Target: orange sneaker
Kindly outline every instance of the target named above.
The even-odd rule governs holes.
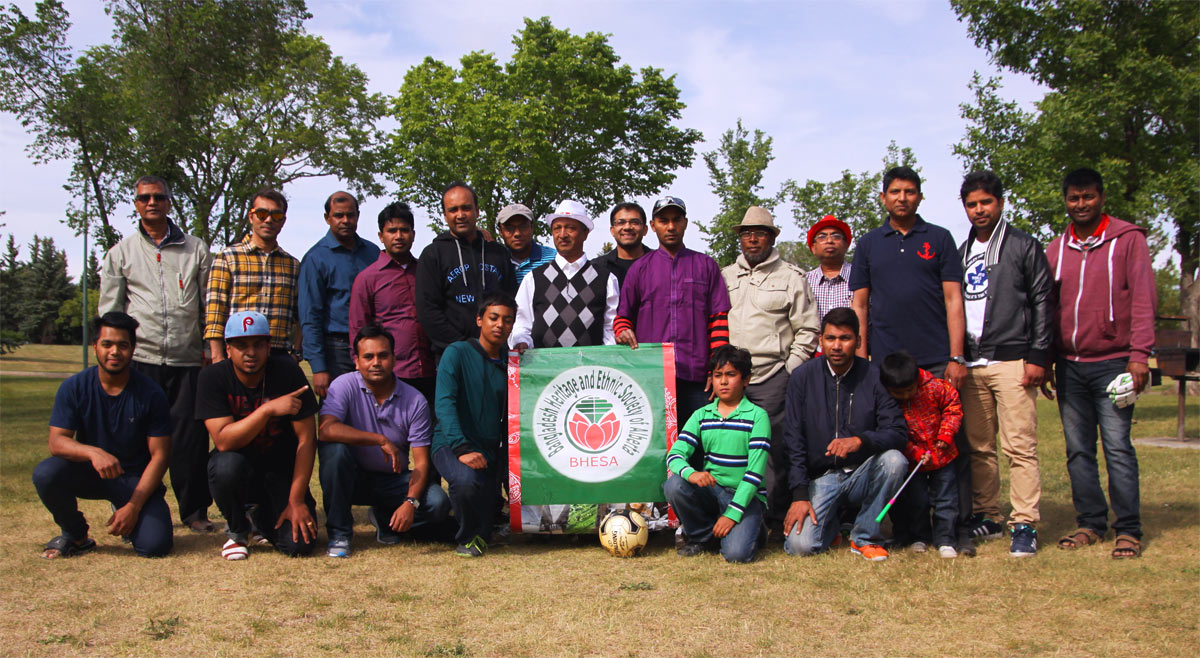
[[[862,546],[857,545],[851,539],[850,544],[851,552],[858,554],[870,561],[885,561],[888,557],[888,551],[879,545],[870,544]]]

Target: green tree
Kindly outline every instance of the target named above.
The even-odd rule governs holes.
[[[108,50],[100,50],[76,60],[66,40],[69,23],[67,12],[58,0],[46,0],[37,4],[34,18],[26,17],[16,5],[0,9],[0,109],[16,115],[26,130],[37,135],[26,151],[36,164],[62,159],[73,162],[66,186],[73,199],[83,200],[80,206],[73,200],[67,210],[68,222],[79,232],[89,217],[100,221],[92,224],[95,236],[107,250],[120,236],[111,223],[121,171],[118,161],[126,155],[130,137],[127,125],[127,107],[112,75],[113,69]]]
[[[30,260],[19,272],[19,295],[13,304],[18,320],[18,330],[30,341],[46,344],[53,342],[60,308],[63,302],[70,298],[76,290],[71,284],[67,272],[67,260],[65,251],[57,249],[52,238],[35,236],[30,244]]]
[[[734,228],[741,223],[748,208],[754,205],[773,208],[777,199],[770,199],[759,196],[764,171],[772,159],[772,139],[759,129],[754,130],[753,140],[739,118],[735,128],[728,130],[723,134],[717,149],[703,155],[709,174],[710,186],[719,199],[719,211],[709,224],[697,222],[703,232],[707,235],[708,253],[723,267],[734,262],[740,253],[739,241]]]
[[[391,135],[392,168],[388,175],[404,195],[440,218],[440,190],[452,180],[466,180],[476,190],[485,228],[493,229],[497,211],[508,203],[521,202],[539,215],[549,212],[561,198],[576,198],[597,215],[614,203],[635,196],[652,195],[674,180],[672,171],[691,162],[700,133],[673,126],[684,107],[672,76],[665,77],[659,69],[647,67],[638,72],[620,62],[606,36],[595,32],[580,36],[554,27],[548,18],[526,19],[523,29],[514,36],[515,54],[502,66],[491,53],[473,52],[461,57],[459,70],[429,57],[408,71],[392,107],[392,115],[401,125]],[[437,221],[430,228],[443,229]]]
[[[969,123],[965,139],[954,148],[966,169],[989,168],[1001,176],[1008,188],[1007,217],[1045,240],[1062,231],[1068,222],[1059,189],[1065,172],[1080,166],[1092,166],[1105,176],[1106,211],[1150,228],[1152,249],[1169,242],[1180,260],[1179,295],[1183,313],[1190,316],[1194,342],[1200,335],[1200,285],[1196,284],[1200,261],[1200,198],[1195,191],[1200,175],[1200,75],[1196,74],[1200,57],[1200,15],[1194,3],[1145,0],[1084,0],[1044,2],[1002,0],[952,0],[951,4],[976,44],[986,50],[996,65],[1030,77],[1050,90],[1030,112],[1001,97],[999,81],[975,76],[970,85],[976,98],[960,110]]]
[[[827,182],[809,179],[802,186],[793,180],[785,181],[779,196],[793,204],[792,215],[797,226],[805,236],[808,228],[825,216],[831,214],[849,225],[855,240],[881,224],[886,214],[880,200],[884,172],[896,166],[907,166],[921,172],[911,147],[900,148],[893,140],[888,146],[882,162],[882,168],[875,172],[866,171],[856,174],[848,169],[841,172],[840,178]],[[806,242],[802,241],[795,246],[781,247],[781,253],[787,259],[809,269],[816,266],[817,262],[808,249]],[[851,255],[855,244],[851,243]]]
[[[0,256],[0,331],[18,331],[19,323],[16,307],[21,294],[20,285],[21,269],[23,265],[20,261],[20,254],[13,235],[9,234],[7,238],[4,255]]]

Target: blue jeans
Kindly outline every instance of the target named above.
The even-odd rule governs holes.
[[[360,468],[349,445],[341,443],[319,441],[317,446],[319,458],[319,477],[321,484],[329,539],[352,539],[354,521],[352,513],[352,505],[369,505],[373,507],[376,518],[381,525],[386,525],[398,507],[407,500],[411,471],[400,473],[367,471]],[[440,523],[448,517],[450,509],[449,499],[439,485],[430,483],[419,498],[420,504],[414,515],[412,530],[431,523]],[[386,526],[381,532],[387,532]]]
[[[274,525],[288,505],[294,465],[294,460],[271,460],[264,458],[252,458],[240,452],[223,452],[214,450],[210,455],[208,468],[209,486],[214,500],[226,521],[226,536],[247,544],[252,525],[245,510],[254,504],[253,518],[258,530],[278,550],[292,557],[311,554],[314,545],[313,541],[293,540],[291,521],[285,521],[277,530]],[[316,519],[316,504],[310,493],[306,490],[305,501],[311,515]]]
[[[937,470],[918,472],[902,493],[891,511],[894,538],[901,544],[909,544],[915,541],[920,541],[938,546],[957,546],[957,528],[959,504],[955,465],[951,463]]]
[[[1090,529],[1103,536],[1107,531],[1108,509],[1099,478],[1097,455],[1097,425],[1099,429],[1107,468],[1109,497],[1115,518],[1112,526],[1115,533],[1142,538],[1140,515],[1139,469],[1135,450],[1129,437],[1134,406],[1119,409],[1111,402],[1105,389],[1112,380],[1126,369],[1128,359],[1113,359],[1099,362],[1078,362],[1059,360],[1056,365],[1058,403],[1066,442],[1067,465],[1078,526]]]
[[[507,461],[502,450],[495,461],[486,468],[478,470],[469,467],[460,461],[454,451],[448,448],[440,448],[433,453],[433,460],[442,477],[448,484],[448,494],[459,527],[455,539],[458,544],[467,544],[476,536],[480,536],[485,542],[491,540],[492,528],[500,500],[500,473],[507,473]]]
[[[118,509],[128,503],[141,477],[141,473],[127,473],[112,479],[102,479],[89,462],[75,462],[53,456],[38,464],[33,471],[33,483],[43,503],[59,526],[63,535],[76,542],[88,537],[89,527],[87,522],[76,503],[79,498],[108,501]],[[144,557],[161,557],[167,555],[173,547],[172,523],[168,506],[165,500],[165,487],[160,485],[144,504],[135,526],[128,536],[137,555]]]
[[[715,484],[701,488],[673,473],[663,485],[665,496],[680,520],[689,543],[703,544],[713,539],[713,527],[732,501],[735,491]],[[764,505],[755,497],[748,503],[741,519],[720,542],[722,555],[727,562],[751,562],[760,548],[759,541],[763,526]]]
[[[818,519],[816,525],[806,516],[799,531],[794,527],[785,539],[784,546],[786,552],[793,555],[811,555],[827,550],[839,530],[837,511],[839,506],[845,504],[859,507],[851,537],[856,545],[882,545],[883,539],[879,523],[875,519],[906,477],[908,465],[906,457],[897,450],[889,450],[869,458],[849,474],[839,469],[833,469],[809,481],[810,502]]]
[[[324,354],[326,361],[326,368],[332,380],[342,375],[356,370],[353,359],[352,338],[342,334],[327,334],[324,343]]]

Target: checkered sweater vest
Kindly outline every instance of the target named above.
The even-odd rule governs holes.
[[[535,269],[530,275],[534,280],[532,339],[536,348],[602,345],[609,271],[606,263],[597,259],[591,259],[572,277],[568,278],[555,261],[551,261]]]

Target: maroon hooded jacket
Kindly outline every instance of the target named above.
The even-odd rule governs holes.
[[[1155,281],[1144,228],[1104,214],[1097,231],[1086,240],[1079,240],[1070,225],[1065,234],[1054,239],[1047,248],[1047,255],[1053,275],[1055,349],[1059,357],[1074,361],[1090,362],[1128,357],[1131,362],[1146,363],[1154,344],[1154,326],[1157,303]]]

